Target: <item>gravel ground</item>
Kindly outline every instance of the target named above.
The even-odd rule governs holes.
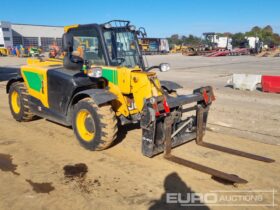
[[[178,209],[189,209],[178,204],[166,204],[167,193],[206,193],[216,191],[225,192],[223,196],[234,195],[236,191],[249,192],[253,190],[279,191],[280,187],[279,173],[280,147],[279,148],[280,130],[280,95],[258,92],[238,91],[224,86],[232,73],[256,73],[279,74],[280,58],[228,57],[215,58],[193,57],[186,57],[179,55],[170,55],[166,56],[152,56],[148,57],[150,63],[169,62],[173,67],[172,71],[158,74],[160,78],[179,82],[184,88],[178,91],[183,94],[189,93],[195,88],[206,85],[213,85],[217,99],[212,106],[205,141],[224,146],[273,158],[277,162],[269,164],[227,154],[198,146],[193,141],[171,150],[174,155],[232,174],[236,174],[250,182],[246,184],[233,186],[212,178],[206,174],[168,162],[160,155],[153,158],[144,157],[141,153],[141,131],[139,127],[129,126],[120,128],[116,144],[107,150],[99,152],[88,151],[81,147],[75,138],[71,129],[43,119],[25,123],[18,123],[12,117],[9,109],[8,98],[5,92],[6,81],[0,83],[0,209],[10,209],[14,210],[27,209],[87,209],[143,209],[147,210]],[[86,168],[85,175],[71,178],[65,176],[64,168],[78,163]],[[0,66],[15,67],[25,63],[25,59],[8,58],[0,58]],[[13,74],[15,70],[4,70],[0,70],[0,79],[5,80]],[[200,200],[200,206],[195,209],[222,209]],[[272,205],[272,195],[268,193],[262,196],[263,202]],[[239,209],[267,209],[267,206],[246,206]],[[279,193],[274,196],[274,204],[280,205]],[[227,209],[237,210],[237,206],[227,206]],[[258,193],[252,193],[247,195],[258,195]]]

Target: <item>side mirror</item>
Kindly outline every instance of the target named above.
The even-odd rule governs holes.
[[[152,66],[144,70],[148,72],[149,71],[153,69],[158,69],[162,72],[165,72],[170,70],[171,69],[170,64],[166,63],[162,63],[158,66]]]
[[[73,50],[73,35],[68,33],[64,33],[63,36],[63,44],[62,42],[63,46],[63,51],[70,52],[74,51]]]
[[[137,35],[140,36],[144,37],[143,38],[147,37],[147,35],[146,31],[144,27],[140,27],[137,31]]]
[[[161,72],[165,72],[170,70],[171,69],[170,64],[166,63],[162,63],[159,65],[159,69]]]

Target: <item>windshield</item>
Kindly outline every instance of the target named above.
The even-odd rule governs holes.
[[[104,35],[105,41],[111,62],[112,65],[119,66],[125,66],[131,68],[135,67],[136,66],[141,66],[141,60],[138,46],[137,39],[134,33],[125,29],[117,28],[113,28],[115,29],[108,30],[104,32]]]

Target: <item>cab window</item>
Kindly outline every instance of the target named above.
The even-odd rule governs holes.
[[[97,31],[94,29],[79,29],[75,31],[73,31],[73,54],[80,57],[94,65],[105,65],[105,63],[103,51],[99,37]]]
[[[136,66],[140,66],[140,54],[137,48],[137,40],[134,33],[130,31],[128,31],[124,29],[116,29],[112,30],[108,30],[104,32],[104,37],[106,45],[109,55],[109,57],[113,66],[125,66],[129,68],[132,68]]]

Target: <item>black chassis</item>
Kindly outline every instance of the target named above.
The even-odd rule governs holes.
[[[109,82],[104,78],[100,78],[98,79],[89,77],[82,72],[78,71],[71,71],[66,69],[62,67],[54,68],[48,70],[47,74],[48,80],[48,98],[49,108],[44,107],[41,101],[29,95],[29,101],[30,107],[32,112],[39,116],[56,122],[70,127],[72,118],[71,114],[71,110],[76,103],[80,100],[86,97],[90,97],[94,100],[97,105],[99,105],[115,100],[116,96],[110,92],[107,87]],[[168,81],[161,81],[162,87],[169,93],[177,89],[182,87],[176,83]],[[22,77],[19,73],[19,75],[9,80],[6,86],[6,92],[8,93],[11,85],[15,82],[24,82]],[[174,101],[168,102],[173,106]]]
[[[29,104],[31,111],[35,114],[39,116],[56,122],[67,126],[71,126],[72,116],[71,114],[74,103],[75,104],[80,100],[87,97],[91,97],[97,105],[100,105],[111,101],[116,99],[116,96],[109,91],[107,87],[109,82],[104,78],[91,78],[86,75],[82,72],[78,71],[71,71],[61,67],[59,68],[55,68],[49,69],[47,73],[48,87],[48,98],[49,108],[46,108],[41,102],[41,101],[29,95]],[[16,81],[23,82],[23,79],[20,75],[9,80],[6,86],[6,92],[8,93],[11,85]]]

